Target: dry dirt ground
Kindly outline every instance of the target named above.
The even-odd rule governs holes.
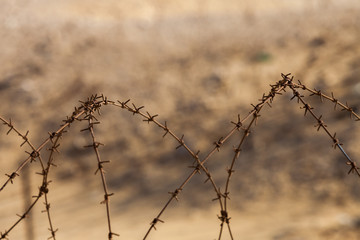
[[[35,0],[4,0],[0,9],[0,116],[9,119],[24,133],[29,130],[29,137],[35,146],[53,132],[81,101],[95,93],[102,93],[114,100],[131,100],[136,106],[145,105],[145,111],[155,114],[179,136],[183,134],[188,145],[195,150],[200,149],[200,159],[211,150],[214,142],[230,130],[238,114],[246,115],[258,101],[280,77],[280,73],[291,73],[307,85],[344,100],[357,112],[360,105],[360,2],[356,0],[336,1],[327,0],[275,1],[260,0],[248,1],[223,0],[169,1],[155,0],[151,1]],[[234,238],[250,240],[321,240],[360,239],[359,179],[354,175],[347,175],[348,167],[342,154],[331,147],[331,141],[322,131],[316,132],[314,119],[303,117],[304,110],[294,101],[289,101],[291,94],[287,92],[276,98],[272,108],[266,107],[244,146],[231,182],[230,216]],[[120,239],[142,239],[150,223],[168,199],[168,192],[176,189],[189,172],[192,161],[183,149],[174,150],[177,145],[169,136],[162,138],[162,131],[129,112],[105,106],[96,131],[98,139],[105,143],[101,155],[112,162],[106,166],[109,189],[116,194],[111,199],[111,213],[114,232],[120,233]],[[58,167],[52,170],[49,197],[57,239],[107,239],[105,205],[100,205],[103,195],[99,176],[93,174],[97,166],[95,155],[83,148],[91,140],[88,134],[80,131],[86,125],[79,123],[73,125],[64,136],[55,162]],[[219,233],[218,204],[212,201],[215,194],[203,174],[195,176],[181,194],[179,202],[173,202],[161,218],[166,223],[160,223],[148,239],[205,239],[216,239]],[[32,195],[36,194],[41,179],[34,173],[40,170],[36,161],[0,193],[0,231],[4,232],[16,221]],[[333,103],[321,103],[318,98],[309,98],[309,102],[341,141],[351,157],[358,161],[360,134],[359,123],[351,120],[346,112],[334,109]],[[6,173],[10,173],[26,158],[25,147],[19,148],[22,139],[12,133],[6,135],[8,127],[0,125],[0,182],[6,182]],[[9,239],[47,239],[50,235],[42,199],[33,210],[31,216],[9,233]],[[241,135],[236,135],[207,164],[219,186],[223,186],[233,153],[232,146],[238,144]],[[223,239],[231,239],[225,230]]]

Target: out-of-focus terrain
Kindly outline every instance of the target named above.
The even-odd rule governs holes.
[[[360,105],[360,2],[355,0],[339,1],[322,0],[280,1],[236,1],[232,0],[192,1],[113,1],[71,0],[59,1],[47,0],[13,1],[5,0],[0,9],[0,115],[10,119],[24,134],[28,129],[31,140],[36,146],[61,124],[79,102],[94,93],[102,93],[114,100],[130,100],[137,106],[143,105],[162,122],[167,121],[169,127],[178,135],[185,135],[185,141],[195,151],[200,148],[200,157],[204,157],[213,147],[212,143],[228,132],[239,114],[246,115],[273,83],[280,79],[280,73],[291,73],[305,84],[345,101],[357,111]],[[355,175],[346,175],[349,169],[343,156],[331,146],[332,142],[322,131],[316,132],[314,119],[303,117],[304,112],[295,101],[289,101],[292,95],[288,92],[276,98],[272,108],[265,107],[257,124],[244,146],[231,181],[230,217],[235,239],[264,240],[339,239],[360,239],[359,180]],[[175,150],[176,142],[156,127],[125,111],[105,106],[99,120],[103,123],[96,127],[97,138],[106,145],[101,150],[102,158],[112,160],[106,167],[110,191],[116,193],[111,199],[113,230],[121,234],[120,239],[142,239],[150,223],[168,199],[168,192],[176,189],[189,172],[192,161],[183,149]],[[75,123],[64,136],[56,162],[57,168],[52,169],[49,199],[58,239],[107,239],[105,207],[99,204],[103,198],[100,177],[93,174],[97,166],[95,155],[84,148],[91,140],[87,132],[79,132],[86,126],[82,123]],[[216,239],[219,231],[218,203],[211,201],[216,195],[208,183],[202,184],[207,177],[203,174],[195,177],[183,191],[178,202],[172,203],[162,218],[166,222],[158,226],[148,239]],[[8,229],[25,207],[24,189],[30,185],[32,195],[36,195],[41,179],[34,173],[39,170],[37,163],[33,164],[0,193],[0,232]],[[333,103],[321,103],[318,98],[309,98],[310,103],[340,140],[350,156],[359,162],[359,123],[349,119],[348,113],[333,109]],[[7,126],[0,126],[0,184],[6,181],[5,173],[11,173],[26,156],[26,147],[19,148],[22,139],[12,133],[6,136]],[[43,239],[50,236],[43,204],[39,203],[32,212],[31,216],[9,235],[9,239]],[[226,182],[226,170],[232,158],[232,146],[238,143],[241,135],[235,135],[207,164],[220,186]],[[33,234],[25,229],[32,226]],[[226,232],[223,239],[230,239]]]

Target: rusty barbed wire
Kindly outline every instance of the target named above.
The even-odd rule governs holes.
[[[50,213],[50,204],[48,200],[49,186],[50,182],[48,178],[51,167],[55,166],[53,154],[58,152],[59,142],[66,128],[71,126],[74,121],[87,121],[87,126],[80,131],[89,131],[91,138],[92,144],[85,146],[93,149],[95,153],[97,161],[97,167],[95,174],[100,173],[104,195],[104,199],[101,203],[105,204],[106,208],[108,231],[108,239],[110,240],[115,236],[120,236],[112,231],[109,200],[113,193],[109,193],[105,177],[104,164],[111,162],[109,161],[103,161],[100,156],[99,147],[104,145],[97,141],[95,135],[94,126],[100,124],[100,122],[95,115],[101,115],[100,109],[105,105],[114,106],[127,111],[135,116],[140,116],[143,122],[154,124],[164,131],[163,137],[169,135],[179,144],[176,149],[183,148],[187,151],[192,161],[190,173],[175,190],[169,191],[170,197],[153,220],[150,222],[150,226],[145,234],[143,239],[147,239],[153,229],[155,230],[158,223],[164,223],[162,216],[173,200],[179,201],[179,196],[182,191],[195,175],[204,172],[206,177],[205,182],[210,182],[213,189],[217,196],[211,200],[219,202],[220,211],[220,215],[216,215],[220,221],[220,227],[218,239],[222,239],[225,223],[231,239],[234,239],[230,224],[229,204],[230,196],[230,180],[233,175],[235,163],[240,156],[242,146],[260,117],[260,112],[265,105],[271,106],[276,95],[280,95],[289,87],[293,94],[292,99],[296,98],[302,109],[304,109],[304,115],[310,114],[318,122],[315,126],[318,130],[323,129],[332,140],[334,148],[339,148],[347,160],[347,164],[351,167],[348,173],[353,172],[360,176],[359,169],[356,164],[348,155],[345,151],[340,142],[336,137],[336,133],[331,134],[321,116],[315,115],[314,110],[304,99],[304,97],[297,89],[310,92],[312,96],[319,96],[321,101],[326,99],[335,103],[335,107],[340,106],[343,111],[349,111],[350,117],[354,117],[359,121],[359,116],[348,104],[344,104],[337,100],[332,93],[331,97],[322,93],[320,90],[313,90],[308,88],[299,81],[299,85],[293,82],[294,77],[289,74],[281,74],[282,79],[272,86],[267,96],[264,93],[258,104],[252,105],[252,109],[245,117],[241,119],[239,114],[237,121],[230,123],[234,125],[224,136],[219,138],[213,142],[213,146],[205,156],[201,160],[199,156],[200,150],[194,152],[185,141],[185,135],[178,136],[169,128],[166,120],[163,125],[158,119],[159,114],[152,114],[144,110],[144,106],[137,106],[129,100],[113,102],[103,95],[93,95],[89,97],[84,101],[80,101],[80,106],[75,108],[72,114],[64,120],[59,129],[51,133],[36,149],[31,143],[28,138],[29,130],[23,135],[15,128],[11,120],[8,121],[0,116],[0,121],[10,129],[6,133],[14,132],[23,139],[20,147],[26,144],[30,146],[31,150],[25,152],[29,155],[18,167],[12,174],[5,174],[8,178],[0,189],[0,192],[19,175],[23,167],[27,164],[38,160],[41,166],[41,170],[38,174],[42,176],[42,183],[39,188],[38,194],[34,196],[34,200],[27,210],[22,214],[18,215],[19,219],[7,230],[0,232],[0,239],[8,239],[9,234],[30,212],[43,195],[45,199],[45,209],[41,212],[46,212],[49,224],[49,230],[51,234],[50,239],[56,239],[56,233]],[[226,180],[223,192],[212,176],[210,171],[205,165],[215,153],[220,151],[223,145],[238,131],[240,137],[239,144],[234,149],[234,155],[229,166],[226,170]],[[48,160],[45,166],[40,154],[41,150],[51,142],[50,152]],[[244,125],[249,120],[251,121],[245,128]]]

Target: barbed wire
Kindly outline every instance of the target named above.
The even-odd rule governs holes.
[[[304,96],[299,93],[296,89],[299,86],[293,84],[292,79],[288,79],[288,86],[293,90],[293,96],[291,99],[297,98],[295,99],[304,106],[300,107],[305,110],[304,117],[308,112],[315,119],[317,123],[315,126],[318,130],[323,129],[333,142],[333,147],[338,148],[347,160],[346,164],[350,166],[350,171],[349,169],[348,174],[352,173],[356,173],[360,178],[359,166],[358,168],[356,162],[351,159],[342,146],[343,145],[336,136],[336,133],[332,134],[325,123],[322,119],[322,115],[319,116],[315,114],[314,109],[311,105],[304,100]],[[333,97],[329,97],[319,91],[312,90],[301,84],[302,89],[310,91],[314,95],[318,95],[321,99],[324,98],[329,100],[335,102],[335,109],[338,104],[342,108],[350,113],[350,117],[355,116],[359,121],[358,115],[354,112],[352,108],[350,108],[346,102],[346,106]]]
[[[354,117],[356,121],[360,120],[359,116],[348,104],[344,104],[334,97],[333,93],[329,96],[316,89],[312,90],[300,82],[294,83],[294,77],[289,74],[281,74],[282,79],[272,86],[268,94],[264,94],[257,104],[252,106],[251,110],[243,119],[238,115],[237,121],[231,121],[232,127],[224,136],[213,142],[213,147],[201,160],[199,156],[200,150],[194,152],[185,141],[185,136],[175,134],[168,126],[167,122],[162,123],[157,120],[158,114],[152,114],[144,110],[144,106],[137,106],[129,100],[123,101],[113,101],[102,95],[92,95],[85,101],[80,101],[80,106],[76,107],[71,115],[65,119],[59,128],[53,132],[36,148],[29,140],[29,130],[24,135],[13,125],[11,118],[9,122],[0,116],[0,121],[9,128],[6,134],[15,133],[23,140],[20,147],[26,144],[31,148],[30,152],[26,151],[28,157],[10,174],[5,174],[7,178],[0,188],[0,193],[19,176],[21,171],[27,164],[38,161],[41,167],[41,172],[36,173],[43,177],[37,195],[33,196],[33,201],[23,214],[18,214],[19,219],[6,230],[0,233],[0,239],[8,239],[10,233],[30,212],[43,196],[45,208],[42,212],[46,212],[49,225],[50,239],[56,240],[56,233],[58,229],[54,228],[52,217],[50,213],[50,204],[48,198],[50,180],[49,175],[51,167],[55,167],[54,160],[54,154],[59,152],[60,141],[67,128],[75,122],[87,121],[87,126],[80,131],[88,131],[91,138],[91,144],[85,146],[94,150],[97,162],[97,167],[95,174],[100,173],[104,196],[104,200],[100,203],[105,204],[108,230],[107,238],[111,240],[119,234],[113,232],[111,221],[110,198],[114,194],[109,192],[105,175],[104,164],[111,162],[102,160],[99,148],[104,144],[96,140],[95,126],[101,124],[98,119],[101,115],[100,109],[104,106],[111,106],[125,110],[135,116],[140,116],[144,122],[151,123],[163,130],[163,138],[168,135],[178,143],[176,149],[184,148],[189,155],[192,170],[176,189],[168,192],[170,196],[158,213],[153,219],[143,238],[145,240],[156,227],[159,222],[164,223],[162,216],[173,200],[179,201],[179,195],[196,174],[204,173],[206,177],[205,183],[209,182],[215,194],[213,201],[219,202],[220,215],[216,215],[220,221],[220,227],[218,236],[219,240],[223,237],[224,227],[226,223],[230,239],[234,239],[231,228],[229,207],[231,178],[235,171],[235,163],[239,159],[244,143],[257,123],[262,109],[267,105],[271,107],[275,97],[290,89],[293,95],[290,100],[296,99],[305,111],[304,115],[310,115],[315,119],[317,131],[323,129],[330,138],[334,148],[338,148],[346,158],[346,164],[350,166],[349,173],[356,173],[360,178],[360,173],[355,161],[351,159],[336,136],[336,133],[332,134],[322,119],[322,115],[317,115],[300,91],[309,92],[311,96],[319,96],[321,101],[325,99],[335,103],[335,110],[338,105],[342,110],[349,112],[350,118]],[[234,148],[234,154],[226,171],[226,180],[222,192],[220,185],[216,183],[210,171],[206,166],[211,157],[222,148],[235,133],[239,133],[239,144]],[[42,149],[49,144],[49,155],[46,163],[42,160],[41,153]],[[251,121],[245,126],[246,121]]]
[[[360,116],[356,113],[355,113],[353,108],[348,105],[348,102],[345,103],[345,104],[341,102],[336,98],[335,99],[334,94],[335,93],[331,92],[331,96],[324,94],[321,90],[311,89],[306,86],[299,80],[298,79],[298,84],[292,82],[291,86],[293,86],[291,88],[297,89],[301,89],[310,92],[310,96],[318,96],[320,99],[322,103],[324,99],[327,100],[328,100],[334,103],[334,111],[338,106],[340,107],[342,111],[346,111],[350,113],[349,114],[350,118],[355,117],[355,121],[360,121]]]

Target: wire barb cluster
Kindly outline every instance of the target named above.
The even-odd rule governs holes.
[[[35,162],[40,164],[41,170],[36,173],[42,176],[42,181],[31,205],[21,214],[17,214],[18,220],[6,230],[0,233],[0,239],[8,239],[10,233],[21,221],[27,217],[32,209],[43,196],[45,208],[42,212],[47,213],[50,235],[49,239],[56,239],[57,229],[53,225],[53,221],[50,212],[50,205],[48,197],[50,186],[49,173],[51,168],[56,166],[54,162],[55,153],[59,153],[60,142],[64,133],[75,122],[86,122],[86,126],[80,132],[89,132],[91,143],[84,147],[92,149],[96,157],[97,167],[94,173],[100,175],[104,195],[101,204],[105,204],[106,210],[108,231],[107,238],[111,240],[119,234],[113,232],[111,222],[110,199],[114,194],[109,191],[106,181],[104,165],[111,162],[107,160],[101,160],[100,149],[104,144],[98,141],[95,134],[95,127],[101,124],[98,118],[102,115],[100,111],[103,106],[112,106],[127,111],[135,116],[139,116],[143,122],[150,123],[160,128],[164,133],[162,137],[169,136],[178,144],[176,149],[184,148],[188,154],[191,161],[190,170],[187,176],[175,190],[167,192],[171,195],[159,212],[153,219],[143,239],[147,239],[152,230],[156,230],[158,223],[164,223],[163,214],[174,200],[180,201],[180,195],[185,187],[192,180],[194,176],[203,172],[205,176],[204,183],[210,183],[215,195],[212,200],[218,203],[220,212],[217,217],[220,221],[219,240],[223,237],[225,226],[231,239],[234,239],[230,223],[231,218],[229,213],[230,189],[231,178],[235,172],[235,165],[242,151],[242,147],[261,117],[260,113],[264,106],[271,107],[276,96],[281,95],[289,88],[292,92],[291,100],[295,99],[304,111],[304,116],[310,115],[315,119],[317,132],[322,128],[331,140],[334,148],[340,149],[346,159],[346,164],[350,166],[348,173],[355,173],[360,177],[359,168],[345,151],[335,133],[331,133],[324,121],[322,115],[317,115],[314,109],[305,99],[303,92],[309,92],[311,96],[318,96],[321,101],[327,100],[335,103],[334,110],[338,106],[349,113],[350,117],[359,122],[360,118],[348,104],[342,104],[331,92],[331,96],[324,94],[321,90],[311,89],[300,82],[296,83],[293,81],[294,77],[289,74],[281,74],[282,79],[270,86],[270,91],[262,96],[257,104],[253,104],[249,113],[242,118],[239,113],[236,121],[231,121],[232,127],[226,134],[213,142],[213,146],[203,158],[199,157],[200,150],[194,152],[186,142],[184,135],[176,135],[168,126],[167,122],[162,123],[157,120],[158,114],[152,114],[144,110],[144,106],[137,106],[129,100],[123,101],[113,101],[102,95],[92,95],[84,101],[80,101],[80,106],[74,108],[73,113],[65,119],[57,130],[48,134],[48,136],[38,147],[34,147],[29,140],[29,130],[24,135],[13,125],[11,118],[9,122],[0,116],[0,122],[8,128],[7,135],[14,131],[23,141],[20,146],[27,144],[30,148],[26,158],[15,171],[6,175],[7,179],[1,187],[0,192],[4,190],[8,184],[13,182],[20,174],[25,165]],[[208,161],[215,153],[220,151],[230,138],[236,134],[240,137],[237,145],[233,147],[234,153],[229,165],[226,170],[226,180],[224,186],[220,187],[216,182],[207,166]],[[47,148],[49,155],[46,162],[42,158],[41,151],[47,145],[51,145]]]

